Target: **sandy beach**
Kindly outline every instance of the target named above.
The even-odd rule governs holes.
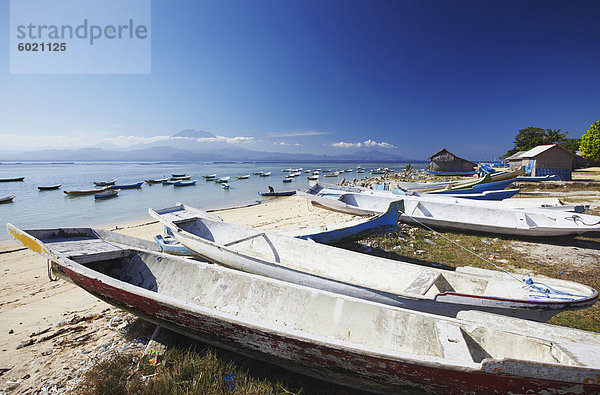
[[[62,392],[76,387],[82,374],[99,359],[113,351],[144,349],[144,343],[127,338],[128,325],[135,317],[92,296],[80,288],[63,280],[49,281],[46,260],[15,242],[0,244],[0,269],[3,275],[3,285],[0,291],[0,355],[0,392],[17,393],[31,393],[39,391]],[[336,213],[310,206],[306,200],[296,197],[288,197],[269,200],[257,205],[213,212],[227,221],[260,228],[265,230],[286,229],[329,224],[354,219],[349,215]],[[111,227],[106,227],[121,233],[149,240],[155,235],[162,232],[162,226],[148,217],[146,221],[134,223],[120,223],[116,219]]]

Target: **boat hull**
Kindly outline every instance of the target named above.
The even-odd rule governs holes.
[[[109,285],[96,278],[85,277],[63,266],[59,270],[75,284],[104,301],[166,328],[212,345],[267,362],[313,377],[371,392],[390,393],[408,390],[407,386],[416,386],[427,391],[447,394],[534,393],[568,393],[574,390],[573,383],[516,376],[495,371],[485,372],[476,372],[465,369],[441,368],[435,364],[420,364],[357,350],[347,349],[271,331],[248,325],[243,325],[196,311],[183,310],[179,307],[153,298]],[[586,393],[600,392],[600,384],[587,384],[579,384],[575,387]]]

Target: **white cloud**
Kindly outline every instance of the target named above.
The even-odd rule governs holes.
[[[389,143],[385,142],[377,142],[373,140],[369,139],[363,142],[352,143],[348,143],[341,141],[337,143],[332,144],[333,147],[344,148],[358,148],[368,147],[391,148],[396,148],[395,146]]]
[[[266,135],[269,137],[295,137],[310,136],[325,135],[330,134],[330,132],[310,131],[298,131],[296,132],[292,132],[270,133]]]
[[[297,143],[287,143],[282,141],[282,142],[277,143],[273,143],[274,145],[285,146],[303,146],[303,144]]]

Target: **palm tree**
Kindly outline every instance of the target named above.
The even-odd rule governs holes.
[[[546,130],[543,137],[543,144],[552,144],[561,142],[566,140],[566,135],[567,137],[568,132],[561,132],[561,129],[555,129],[557,130],[550,129],[546,129]]]

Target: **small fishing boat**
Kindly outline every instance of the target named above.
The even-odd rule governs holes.
[[[223,182],[221,183],[220,184],[220,185],[222,189],[226,189],[226,190],[230,188],[230,186],[227,182]]]
[[[214,182],[219,183],[227,183],[227,181],[229,181],[231,177],[229,176],[225,177],[223,177],[216,179],[214,179]]]
[[[263,171],[259,171],[257,172],[253,172],[253,175],[260,175],[265,173]]]
[[[183,187],[192,186],[196,184],[197,180],[190,180],[188,181],[178,181],[173,184],[175,188],[176,187]]]
[[[38,189],[41,191],[55,190],[60,188],[61,186],[61,184],[56,184],[54,185],[42,186],[38,186]]]
[[[17,178],[0,178],[0,182],[17,182],[24,181],[24,178],[26,177],[19,177]]]
[[[453,318],[413,311],[280,281],[190,259],[163,254],[155,243],[104,230],[87,228],[73,229],[21,230],[9,224],[8,231],[17,241],[51,261],[52,272],[70,281],[101,300],[163,327],[215,346],[268,362],[303,374],[366,391],[384,393],[406,392],[408,384],[433,393],[567,393],[571,392],[596,393],[600,392],[600,334],[473,311],[465,311]]]
[[[438,190],[430,191],[425,192],[431,194],[465,194],[485,192],[485,191],[502,190],[506,188],[515,181],[514,177],[513,179],[491,182],[477,184],[469,187],[462,187],[456,188],[452,187],[448,187]]]
[[[112,185],[108,188],[113,189],[128,189],[141,188],[144,182],[137,182],[139,183],[129,184],[116,185]]]
[[[186,177],[186,173],[178,173],[177,174],[173,174],[172,173],[171,178],[177,178]]]
[[[74,190],[66,191],[68,190],[63,191],[66,195],[71,196],[78,196],[89,195],[99,193],[104,191],[108,189],[110,187],[101,187],[103,188],[99,188],[84,190]]]
[[[438,196],[455,197],[463,199],[481,200],[498,201],[508,199],[514,196],[520,192],[520,189],[512,189],[508,190],[494,190],[478,192],[468,193],[458,193],[436,194],[433,196]],[[410,194],[419,195],[421,194],[415,192],[403,191],[395,189],[391,191],[400,195]]]
[[[161,179],[155,179],[145,180],[146,183],[150,185],[155,184],[162,183],[169,180],[169,178],[163,178]]]
[[[111,180],[105,181],[96,181],[93,183],[97,186],[111,186],[115,184],[117,182],[118,178],[116,178]]]
[[[476,170],[472,171],[458,172],[439,172],[428,170],[426,172],[429,174],[437,176],[466,176],[478,174]]]
[[[164,185],[172,185],[180,181],[178,180],[166,179],[168,180],[162,181],[163,186]]]
[[[307,179],[313,181],[317,181],[319,179],[319,175],[314,175],[312,176],[308,176]]]
[[[237,179],[241,180],[245,179],[249,179],[250,175],[248,174],[249,175],[236,176]]]
[[[270,192],[258,192],[259,195],[265,197],[276,197],[291,196],[297,193],[295,192],[297,191],[288,191],[274,192],[268,191]]]
[[[180,175],[182,176],[172,177],[169,179],[172,181],[188,180],[191,179],[191,175]]]
[[[17,197],[14,195],[9,196],[0,198],[0,204],[11,203],[12,203],[15,197]]]
[[[362,297],[375,302],[437,314],[455,316],[460,310],[479,310],[533,320],[545,321],[561,311],[589,307],[598,300],[598,292],[590,287],[565,280],[542,277],[531,277],[505,272],[468,267],[461,267],[451,271],[368,255],[348,250],[214,220],[209,217],[187,212],[183,205],[160,210],[149,209],[149,214],[171,229],[174,236],[178,241],[207,260],[229,267],[281,280],[354,296],[354,289],[346,288],[346,284],[374,291],[373,295],[366,293]]]
[[[216,172],[215,174],[207,175],[203,175],[203,178],[207,180],[208,181],[213,179],[217,176]]]
[[[261,177],[267,177],[271,175],[271,172],[265,172],[258,175]]]
[[[390,192],[369,190],[364,188],[339,186],[318,183],[300,194],[315,205],[335,211],[358,215],[372,215],[384,212],[391,201],[403,199],[406,211],[400,216],[400,221],[437,228],[456,229],[456,230],[522,236],[557,236],[574,235],[589,232],[600,231],[600,217],[591,215],[546,210],[541,208],[516,208],[505,207],[492,201],[482,201],[428,194],[396,195]]]
[[[109,189],[102,192],[97,193],[94,195],[95,199],[107,199],[115,197],[117,197],[119,192],[120,192],[120,189]]]
[[[339,174],[339,172],[331,172],[323,175],[325,176],[323,177],[337,177]]]
[[[555,180],[559,177],[555,174],[551,174],[553,175],[537,176],[522,176],[516,177],[516,181],[529,182],[537,182],[544,181]]]
[[[290,183],[294,180],[291,178],[284,178],[282,181],[285,183]]]

